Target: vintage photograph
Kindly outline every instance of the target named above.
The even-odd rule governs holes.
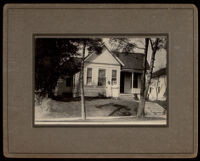
[[[156,35],[158,36],[118,37],[120,36],[106,37],[39,37],[41,36],[34,37],[34,66],[35,70],[34,77],[34,94],[35,98],[34,107],[34,125],[68,125],[75,124],[86,125],[91,124],[142,125],[167,125],[168,111],[168,92],[167,88],[168,83],[167,68],[168,37],[165,35]]]

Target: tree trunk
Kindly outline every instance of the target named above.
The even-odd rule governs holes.
[[[156,100],[158,100],[158,87],[159,79],[158,77],[156,84]]]
[[[147,97],[147,96],[150,84],[151,84],[152,75],[154,66],[155,58],[156,53],[158,49],[158,39],[159,41],[158,37],[155,42],[155,46],[153,48],[153,44],[152,46],[153,50],[150,64],[150,70],[147,76],[147,84],[144,94],[145,100]]]
[[[144,69],[142,74],[141,85],[140,100],[137,112],[137,116],[138,118],[143,117],[144,117],[145,113],[144,114],[145,104],[145,94],[144,96],[145,88],[145,78],[146,70],[147,54],[148,50],[149,38],[145,38],[145,54],[143,62],[143,67]]]
[[[82,60],[81,65],[80,80],[80,84],[81,98],[81,111],[82,119],[85,120],[86,118],[86,110],[85,106],[84,91],[84,60],[85,56],[86,42],[83,42],[83,47]]]

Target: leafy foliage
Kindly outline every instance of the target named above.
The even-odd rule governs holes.
[[[110,40],[109,38],[109,43],[110,43],[112,47],[113,45],[114,50],[120,51],[121,50],[123,52],[131,52],[136,46],[136,44],[135,43],[131,43],[129,39],[127,38],[112,38]]]
[[[133,50],[137,48],[137,49],[141,49],[145,50],[145,47],[139,47],[137,43],[138,42],[131,42],[131,39],[129,38],[111,38],[110,37],[109,42],[111,45],[113,49],[114,50],[124,52],[129,52],[129,53],[133,52]],[[156,38],[158,39],[158,45],[156,46],[158,50],[162,49],[162,48],[166,49],[167,47],[167,37],[160,37]],[[155,47],[155,43],[156,39],[154,38],[149,38],[151,42],[151,44],[153,48]]]
[[[88,52],[95,52],[100,53],[102,49],[102,41],[101,39],[83,38],[78,38],[80,39],[74,38],[36,38],[35,41],[35,90],[40,92],[41,95],[44,95],[48,93],[48,96],[51,97],[52,95],[52,91],[55,87],[57,83],[58,78],[63,75],[67,74],[71,75],[80,70],[80,65],[81,59],[76,57],[80,55],[79,51],[82,49],[83,43],[86,43]]]
[[[155,40],[151,38],[150,41],[153,49],[156,48],[156,50],[165,49],[167,49],[167,37],[159,37],[155,39]],[[156,39],[158,42],[156,46]]]
[[[109,42],[114,49],[112,50],[115,50],[120,51],[126,53],[126,52],[129,53],[135,52],[134,51],[135,48],[144,50],[146,48],[138,46],[138,42],[137,44],[138,40],[137,42],[132,42],[130,38],[111,38],[110,37]]]

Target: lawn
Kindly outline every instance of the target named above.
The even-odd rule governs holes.
[[[85,100],[86,111],[87,117],[106,117],[111,116],[109,117],[116,116],[135,116],[138,104],[139,103],[132,100],[113,99],[111,98],[92,98],[86,97]],[[49,99],[45,100],[40,106],[35,106],[35,117],[36,119],[51,118],[72,118],[81,117],[81,109],[80,98],[73,99],[67,98],[62,100],[58,98],[53,100]]]

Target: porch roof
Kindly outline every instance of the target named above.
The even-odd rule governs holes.
[[[134,72],[138,73],[142,73],[144,71],[140,69],[141,70],[131,69],[121,69],[121,72],[131,72],[132,74],[132,72],[136,73]]]
[[[118,52],[114,51],[113,53],[123,62],[124,66],[122,66],[122,70],[127,69],[139,70],[143,70],[143,66],[144,54],[140,53],[134,53],[122,52]],[[147,61],[146,65],[147,63],[147,70],[149,70],[149,64]]]
[[[156,71],[157,72],[152,73],[152,78],[158,77],[164,75],[166,75],[167,71],[167,69],[165,68],[163,68]]]

